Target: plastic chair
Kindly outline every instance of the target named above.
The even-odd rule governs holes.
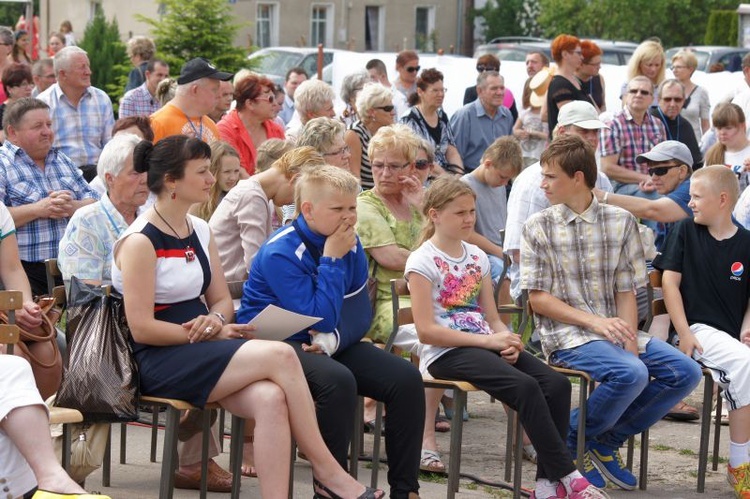
[[[20,340],[20,329],[15,323],[15,311],[23,308],[23,294],[19,291],[4,290],[0,292],[0,310],[7,312],[8,320],[8,324],[4,324],[0,325],[0,344],[7,344],[7,354],[13,355],[14,351],[14,347]],[[71,437],[69,424],[83,422],[83,416],[80,412],[74,409],[59,407],[50,407],[49,412],[50,424],[63,424],[63,437],[61,461],[63,469],[67,471],[70,469],[71,448]]]

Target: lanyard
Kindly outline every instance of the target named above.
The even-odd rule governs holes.
[[[202,117],[199,118],[200,122],[198,130],[194,124],[192,120],[187,114],[183,112],[186,118],[188,123],[196,135],[196,139],[197,138],[202,141],[203,126]]]
[[[681,117],[679,114],[676,119],[677,125],[677,130],[676,137],[672,136],[668,120],[667,119],[660,108],[661,107],[656,107],[662,120],[666,126],[665,126],[669,141],[670,140],[679,140],[680,135]]]

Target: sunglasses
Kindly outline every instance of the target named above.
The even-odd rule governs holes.
[[[373,108],[375,109],[379,109],[389,113],[393,111],[395,108],[395,106],[391,105],[387,105],[383,106],[377,106]]]
[[[666,102],[671,102],[680,103],[684,101],[684,98],[680,97],[662,97],[662,99]]]
[[[408,72],[413,73],[417,72],[420,70],[421,66],[418,66],[414,67],[410,66],[405,68]]]
[[[271,95],[265,96],[260,96],[254,99],[254,100],[261,101],[266,101],[270,103],[275,103],[276,99],[274,95],[272,93]]]
[[[429,168],[433,163],[426,159],[422,159],[420,160],[416,160],[415,162],[415,166],[417,170],[425,170]]]
[[[647,96],[651,95],[651,92],[646,90],[638,89],[629,89],[628,92],[629,94],[634,95],[639,94],[643,96]]]
[[[476,70],[481,73],[481,72],[490,71],[499,71],[499,67],[492,66],[478,65],[477,64],[476,69]]]
[[[660,177],[666,175],[670,169],[679,167],[682,165],[665,165],[667,166],[652,167],[647,169],[648,176],[658,176]]]

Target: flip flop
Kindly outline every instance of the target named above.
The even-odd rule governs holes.
[[[446,418],[442,416],[437,416],[435,420],[435,431],[443,433],[448,432],[451,430],[450,421]]]
[[[700,419],[700,414],[697,408],[693,407],[683,401],[679,401],[664,417],[677,421],[692,421]]]

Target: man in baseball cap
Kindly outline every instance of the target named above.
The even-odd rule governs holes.
[[[220,81],[226,81],[232,78],[234,74],[220,71],[206,59],[198,57],[190,60],[182,66],[174,98],[151,116],[151,123],[154,133],[154,143],[168,136],[180,134],[198,138],[210,144],[219,138],[219,132],[215,124],[207,115],[214,110],[218,102],[220,94]]]

